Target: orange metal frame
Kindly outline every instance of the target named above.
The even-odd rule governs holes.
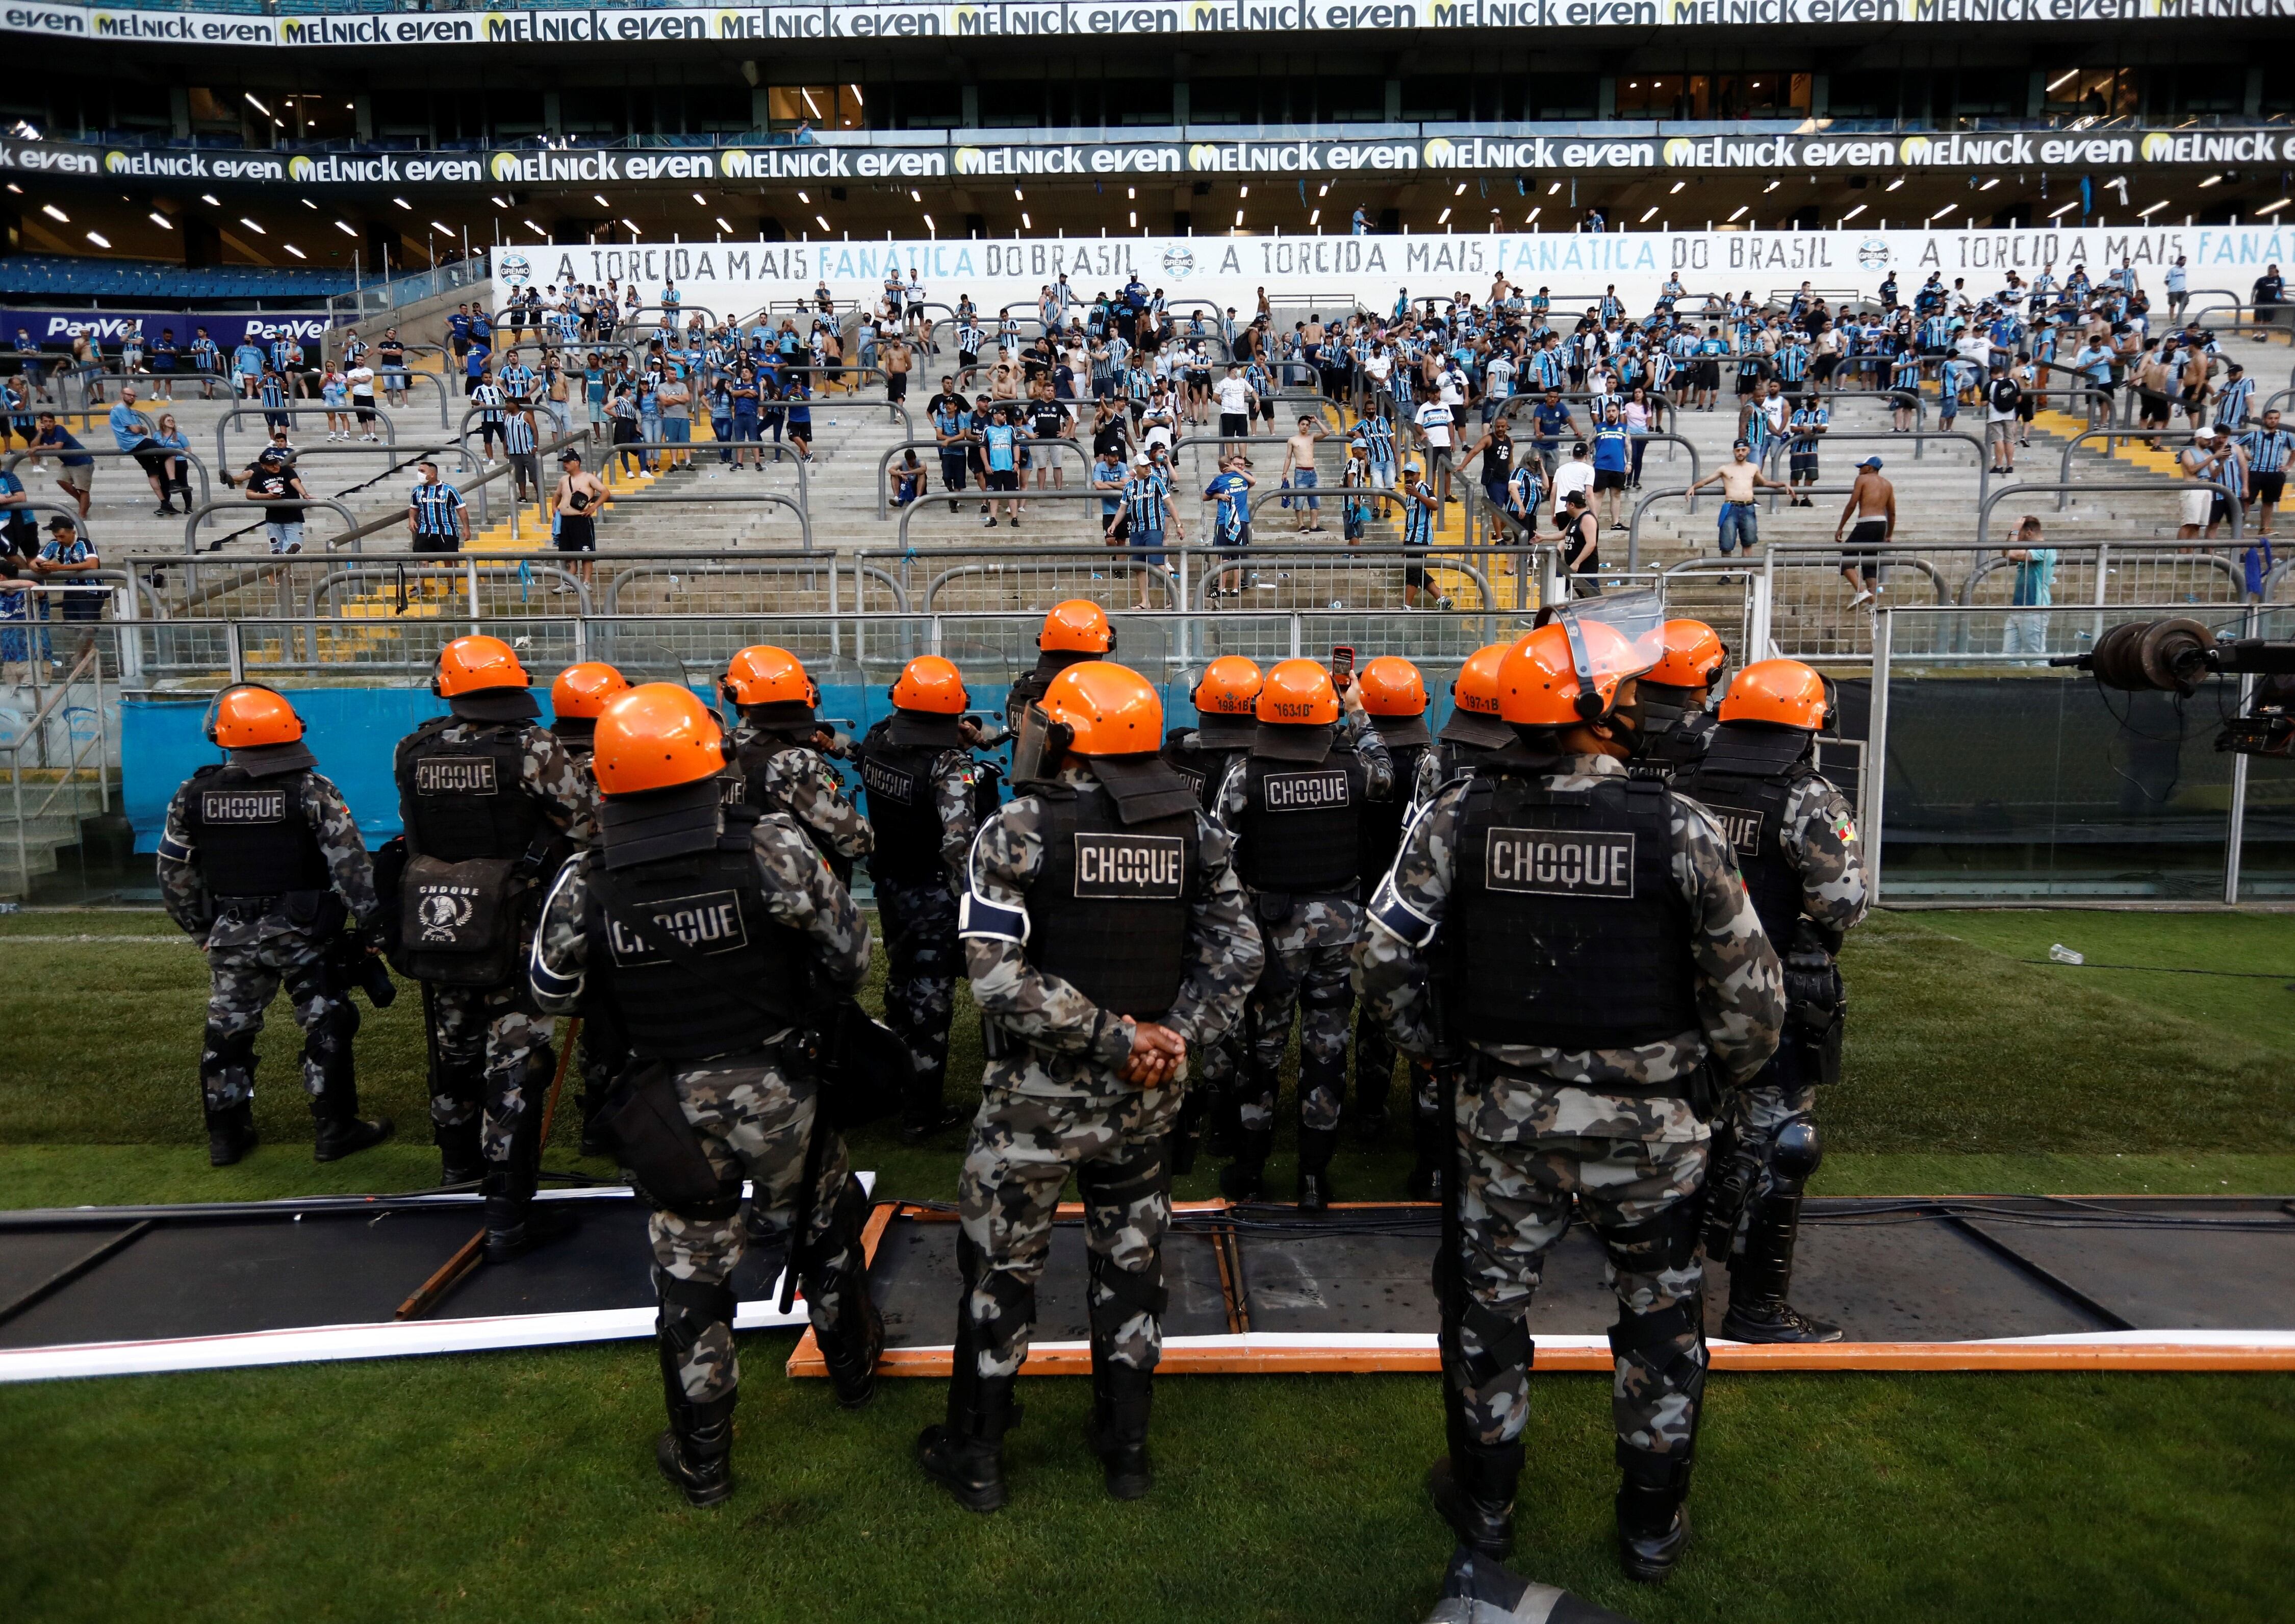
[[[1710,1367],[1723,1371],[2295,1371],[2295,1347],[2181,1344],[2164,1339],[2153,1343],[1907,1342],[1843,1342],[1802,1345],[1711,1344]],[[1337,1345],[1253,1348],[1191,1345],[1187,1338],[1165,1341],[1158,1375],[1440,1374],[1436,1349]],[[879,1359],[878,1374],[889,1377],[949,1377],[952,1367],[951,1348],[887,1349]],[[1613,1361],[1606,1347],[1558,1347],[1545,1342],[1536,1351],[1540,1371],[1611,1372]],[[1056,1345],[1031,1351],[1025,1369],[1031,1375],[1088,1375],[1091,1367],[1088,1347]],[[904,1214],[921,1221],[955,1222],[951,1213],[887,1203],[876,1206],[863,1231],[864,1251],[871,1264],[889,1224]],[[828,1371],[812,1329],[806,1329],[785,1367],[791,1377],[825,1377]],[[1228,1202],[1175,1203],[1176,1212],[1223,1212]],[[1081,1218],[1082,1204],[1063,1204],[1057,1217]],[[1396,1203],[1335,1204],[1393,1207]]]

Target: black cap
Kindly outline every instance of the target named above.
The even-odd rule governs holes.
[[[77,529],[77,520],[68,516],[58,515],[51,518],[45,527],[52,533],[61,530]]]

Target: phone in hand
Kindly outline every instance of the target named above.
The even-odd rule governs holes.
[[[1338,645],[1332,649],[1331,664],[1335,687],[1343,693],[1351,685],[1355,664],[1355,649],[1352,646]]]

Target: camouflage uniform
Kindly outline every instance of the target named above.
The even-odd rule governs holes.
[[[1089,1305],[1096,1340],[1112,1344],[1112,1362],[1148,1371],[1160,1358],[1161,1244],[1170,1214],[1164,1144],[1184,1092],[1183,1078],[1162,1088],[1140,1088],[1116,1076],[1130,1057],[1136,1026],[1129,1017],[1108,1016],[1066,982],[1033,968],[1017,942],[968,934],[964,943],[975,1001],[1017,1045],[984,1068],[984,1098],[960,1174],[960,1200],[966,1257],[963,1318],[979,1378],[1010,1378],[1025,1359],[1034,1313],[1034,1289],[1049,1248],[1055,1208],[1071,1171],[1077,1177],[1094,1269]],[[1230,840],[1206,820],[1199,831],[1205,882],[1193,900],[1185,977],[1177,1002],[1162,1021],[1197,1050],[1234,1025],[1265,958],[1246,893],[1232,867]],[[1020,796],[984,825],[970,853],[970,892],[1000,910],[1025,913],[1027,890],[1044,863],[1038,798]],[[1060,781],[1082,784],[1087,776],[1068,769]]]
[[[871,864],[872,884],[885,939],[886,967],[885,994],[886,1024],[901,1037],[917,1070],[919,1111],[910,1114],[919,1123],[939,1110],[946,1067],[955,979],[960,973],[957,887],[976,829],[974,795],[986,771],[966,747],[943,750],[927,771],[941,831],[938,853],[945,871],[931,879],[901,877]]]
[[[1821,1157],[1813,1114],[1819,1069],[1794,1034],[1806,1016],[1818,1024],[1837,1024],[1838,997],[1814,1000],[1819,1007],[1804,1013],[1799,986],[1804,973],[1838,990],[1833,952],[1843,933],[1863,921],[1871,903],[1853,813],[1845,797],[1824,779],[1811,775],[1792,786],[1776,833],[1776,853],[1798,879],[1801,917],[1790,939],[1774,943],[1787,960],[1786,984],[1793,1007],[1785,1041],[1752,1081],[1730,1096],[1715,1126],[1715,1158],[1706,1207],[1708,1251],[1730,1261],[1733,1317],[1774,1295],[1769,1305],[1821,1337],[1838,1331],[1824,1322],[1808,1320],[1784,1305],[1801,1189]],[[1746,1266],[1749,1241],[1762,1256]],[[1784,1233],[1756,1234],[1766,1212],[1766,1228]]]
[[[527,979],[519,977],[497,987],[479,988],[424,984],[425,1003],[437,1054],[430,1105],[432,1121],[441,1146],[466,1145],[474,1129],[483,1163],[498,1169],[510,1163],[515,1139],[549,1087],[554,1021],[536,1008]],[[589,772],[554,735],[538,725],[524,725],[518,791],[535,801],[543,817],[571,842],[587,846],[596,836],[596,790]],[[464,745],[501,725],[457,720],[439,732],[442,744]]]
[[[164,906],[176,923],[203,947],[209,963],[211,991],[200,1066],[203,1104],[209,1121],[250,1105],[257,1059],[253,1050],[267,1004],[283,984],[306,1037],[302,1057],[303,1083],[319,1122],[355,1116],[356,1100],[351,1045],[360,1020],[347,987],[327,963],[328,944],[339,933],[341,918],[328,903],[337,903],[361,934],[372,926],[379,907],[372,862],[355,818],[334,783],[315,771],[302,771],[293,812],[312,829],[331,879],[331,894],[254,912],[209,895],[187,805],[203,779],[188,780],[170,801],[159,852],[158,874]],[[259,758],[260,751],[241,751],[237,759]]]
[[[844,778],[829,762],[838,745],[825,752],[810,745],[788,742],[786,730],[760,728],[745,721],[734,730],[733,744],[743,763],[747,800],[763,810],[782,812],[798,824],[847,882],[854,861],[870,854],[873,845],[872,831],[848,793]],[[762,749],[772,751],[753,767],[749,764]]]
[[[595,1123],[628,1060],[626,1047],[610,1017],[594,1011],[584,1016],[579,1028],[577,1065],[581,1081],[577,1101],[582,1123],[581,1153],[585,1155],[610,1155],[612,1148]],[[594,788],[594,719],[558,719],[550,729]]]
[[[1345,1100],[1346,1061],[1352,999],[1349,979],[1350,957],[1364,929],[1361,890],[1373,882],[1366,877],[1352,895],[1297,895],[1283,919],[1261,918],[1268,964],[1248,1003],[1246,1073],[1239,1087],[1238,1125],[1245,1134],[1272,1132],[1279,1070],[1295,1017],[1300,1029],[1301,1052],[1298,1102],[1301,1128],[1311,1132],[1335,1132]],[[1384,799],[1396,792],[1392,757],[1368,716],[1350,713],[1340,724],[1364,767],[1369,798]],[[1219,790],[1212,817],[1225,830],[1237,829],[1246,810],[1246,760],[1231,766]]]
[[[1519,1449],[1532,1351],[1524,1320],[1548,1251],[1563,1236],[1575,1207],[1603,1237],[1621,1318],[1614,1328],[1613,1424],[1629,1481],[1686,1481],[1706,1365],[1693,1204],[1703,1181],[1709,1134],[1697,1095],[1707,1059],[1731,1082],[1754,1075],[1776,1048],[1784,1011],[1781,969],[1745,894],[1728,845],[1699,807],[1678,798],[1669,801],[1672,877],[1688,910],[1698,1029],[1641,1048],[1569,1052],[1537,1046],[1477,1044],[1456,1106],[1458,1144],[1465,1168],[1460,1205],[1464,1302],[1447,1339],[1453,1442]],[[1358,991],[1390,1023],[1406,1052],[1430,1056],[1438,1048],[1427,996],[1428,943],[1442,922],[1468,785],[1447,786],[1408,830],[1393,873],[1371,904],[1371,926],[1358,959]],[[1549,790],[1583,790],[1625,771],[1607,755],[1564,755],[1538,781]]]
[[[816,1080],[787,1067],[772,1051],[755,1057],[726,1057],[673,1069],[673,1080],[682,1108],[722,1181],[754,1180],[752,1204],[772,1216],[784,1234],[792,1225],[819,1102]],[[757,820],[751,838],[772,918],[808,938],[829,980],[849,992],[865,979],[871,939],[858,909],[791,819],[772,812]],[[855,1307],[846,1298],[857,1289],[865,1298],[864,1269],[848,1189],[849,1161],[840,1136],[824,1124],[808,1224],[792,1261],[804,1286],[808,1315],[816,1331],[831,1335]],[[544,907],[531,961],[531,988],[538,1008],[551,1016],[579,1010],[591,943],[585,930],[591,854],[584,853],[564,868]],[[657,1208],[649,1217],[649,1232],[657,1290],[665,1280],[724,1287],[743,1257],[748,1236],[738,1210],[719,1218],[690,1218]],[[730,1314],[706,1321],[675,1357],[675,1372],[687,1400],[706,1404],[730,1397],[739,1379]]]

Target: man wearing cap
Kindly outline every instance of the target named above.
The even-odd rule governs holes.
[[[1718,521],[1719,549],[1724,558],[1730,556],[1741,544],[1749,561],[1759,542],[1755,493],[1761,488],[1788,491],[1791,487],[1765,477],[1747,439],[1740,438],[1733,442],[1732,461],[1695,482],[1691,488],[1692,496],[1707,486],[1719,483],[1724,496]]]
[[[268,504],[261,509],[270,551],[274,555],[298,554],[302,551],[306,508],[291,504],[298,499],[308,499],[310,494],[293,466],[292,453],[275,446],[265,448],[247,471],[244,496],[248,502]]]
[[[1878,582],[1877,553],[1892,541],[1898,518],[1893,484],[1882,476],[1883,458],[1874,454],[1861,462],[1836,527],[1835,543],[1844,543],[1842,574],[1855,592],[1849,607],[1852,609],[1874,600],[1883,590]]]
[[[432,690],[447,703],[447,714],[424,722],[397,745],[393,765],[404,831],[404,878],[399,889],[398,968],[423,983],[431,1039],[430,1109],[445,1185],[482,1184],[488,1261],[510,1261],[542,1237],[527,1221],[540,1155],[540,1118],[552,1065],[551,1023],[535,1006],[521,964],[529,896],[574,851],[596,838],[596,791],[587,771],[543,725],[527,673],[510,646],[493,637],[469,636],[451,641],[442,651]]]
[[[593,567],[588,558],[596,551],[596,516],[611,500],[603,482],[584,468],[579,451],[568,447],[559,454],[561,475],[548,502],[555,549],[568,555],[573,573],[586,583]],[[552,592],[563,592],[567,587],[563,582],[554,584]]]

